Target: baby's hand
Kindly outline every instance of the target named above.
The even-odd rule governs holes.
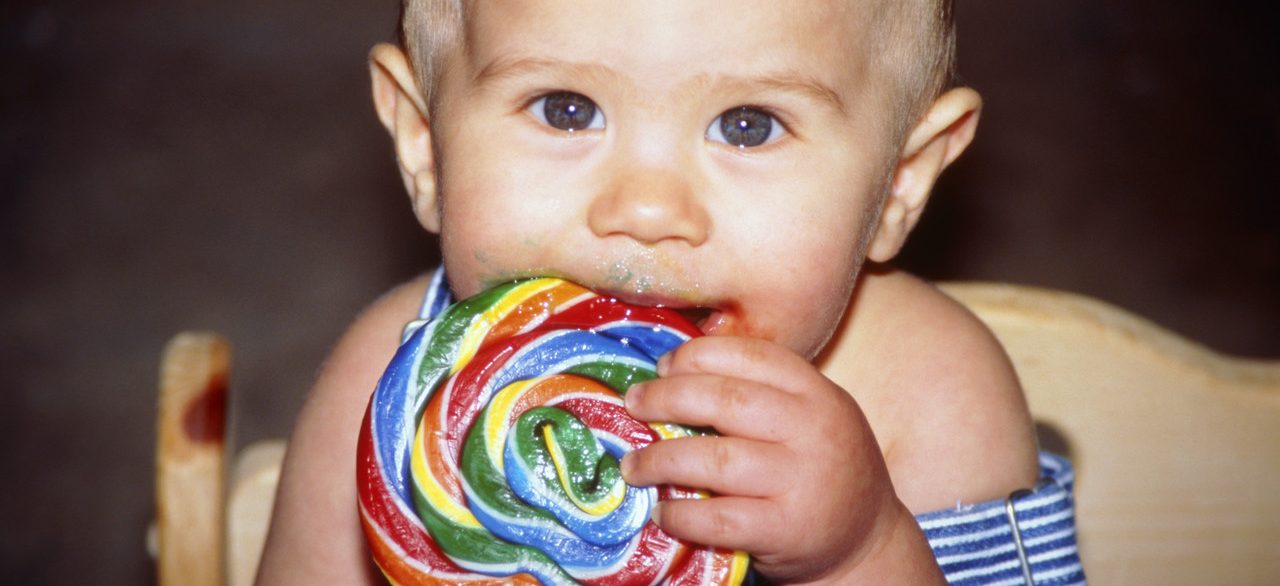
[[[717,336],[694,339],[665,356],[659,364],[661,378],[632,387],[625,396],[628,409],[638,419],[714,427],[720,434],[657,442],[624,458],[623,471],[628,482],[639,485],[667,483],[710,490],[719,496],[702,500],[664,501],[654,514],[656,522],[671,535],[697,543],[747,551],[760,572],[778,582],[824,581],[852,576],[862,563],[883,553],[900,560],[893,550],[906,532],[917,531],[913,519],[895,495],[879,446],[856,401],[808,362],[782,346],[758,339]]]

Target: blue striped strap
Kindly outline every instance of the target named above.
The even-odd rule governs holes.
[[[1078,552],[1072,493],[1074,474],[1069,462],[1054,454],[1040,453],[1042,481],[1033,491],[1022,491],[1011,498],[1012,516],[1003,500],[919,515],[917,519],[949,583],[964,585],[1025,585],[1024,566],[1017,542],[1020,537],[1029,573],[1037,585],[1085,584],[1085,578]]]
[[[407,323],[402,332],[401,343],[405,343],[415,332],[435,318],[455,301],[447,282],[443,265],[433,271],[428,283],[419,312],[418,318]]]
[[[419,320],[428,321],[435,318],[441,312],[454,302],[453,297],[446,280],[444,267],[441,266],[434,270],[427,287],[419,313]]]

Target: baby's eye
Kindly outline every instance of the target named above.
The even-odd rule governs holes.
[[[759,146],[775,140],[782,134],[782,125],[766,112],[757,108],[744,106],[724,112],[713,121],[707,130],[708,139],[744,148]]]
[[[602,113],[592,100],[580,94],[571,92],[556,92],[540,97],[530,107],[530,112],[540,121],[554,128],[567,131],[604,128],[604,118]]]

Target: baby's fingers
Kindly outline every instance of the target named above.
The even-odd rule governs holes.
[[[731,437],[699,436],[656,442],[640,450],[627,454],[622,461],[623,476],[629,484],[641,486],[668,484],[704,489],[723,494],[754,497],[776,496],[786,491],[795,476],[788,466],[796,460],[790,450],[781,445]]]
[[[695,373],[719,375],[738,379],[753,380],[785,391],[804,394],[810,390],[829,383],[811,363],[787,348],[772,342],[760,339],[724,336],[705,336],[687,342],[663,356],[659,363],[658,373],[663,377]]]
[[[795,435],[793,427],[803,423],[799,410],[802,404],[795,396],[757,382],[716,375],[687,374],[674,377],[658,379],[633,386],[627,393],[625,398],[628,411],[639,420],[673,422],[696,427],[713,427],[721,434],[781,443]]]
[[[776,545],[779,532],[783,527],[780,513],[776,504],[769,500],[743,497],[717,497],[708,499],[667,500],[660,503],[654,510],[654,521],[666,532],[676,538],[705,545],[748,552],[754,555],[769,554]]]

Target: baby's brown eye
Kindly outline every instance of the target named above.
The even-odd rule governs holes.
[[[757,108],[745,106],[727,111],[719,116],[712,124],[707,133],[710,139],[743,148],[759,146],[776,138],[780,133],[780,128],[771,115]]]
[[[531,107],[531,112],[542,121],[554,128],[567,131],[572,131],[596,128],[603,128],[603,116],[594,102],[585,96],[571,92],[555,92],[539,98]]]

